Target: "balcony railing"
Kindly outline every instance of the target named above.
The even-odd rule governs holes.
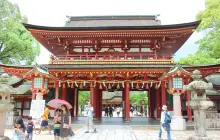
[[[98,55],[67,55],[63,56],[59,55],[61,56],[51,57],[50,64],[172,64],[175,62],[172,60],[167,58],[161,59],[154,59],[151,57],[145,55],[133,56],[125,56],[127,55],[122,56],[118,56],[108,55],[110,56],[102,55],[104,56]]]

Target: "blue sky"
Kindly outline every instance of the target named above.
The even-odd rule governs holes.
[[[67,21],[66,15],[73,16],[79,16],[102,15],[151,15],[160,14],[159,18],[163,24],[174,24],[190,22],[194,21],[197,13],[205,8],[205,4],[204,0],[134,0],[136,1],[130,0],[71,0],[10,0],[11,2],[19,5],[22,15],[26,15],[28,18],[28,23],[31,24],[46,26],[64,26],[66,19]],[[177,60],[181,57],[185,57],[189,54],[193,54],[197,51],[198,47],[194,42],[201,38],[202,34],[195,32],[190,38],[175,55],[174,59]],[[47,64],[49,61],[49,57],[50,53],[45,49],[41,45],[41,54],[37,59],[37,63],[42,64]]]

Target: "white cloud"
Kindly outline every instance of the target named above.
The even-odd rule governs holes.
[[[29,24],[41,25],[46,26],[64,26],[66,19],[67,21],[66,15],[73,16],[79,16],[102,15],[145,15],[160,14],[159,20],[161,19],[162,24],[174,24],[195,21],[195,17],[198,12],[204,9],[205,5],[204,4],[204,0],[134,0],[136,1],[128,0],[77,0],[32,0],[10,0],[10,1],[19,5],[21,13],[28,17]],[[43,64],[48,63],[49,59],[49,52],[41,46],[41,52],[40,56],[37,60],[38,63]],[[199,38],[195,35],[194,39],[189,38],[188,42],[193,42]],[[185,44],[182,48],[186,48]],[[192,52],[196,49],[194,48]],[[181,54],[182,53],[176,53]]]

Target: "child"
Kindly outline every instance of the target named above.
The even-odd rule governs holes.
[[[61,119],[62,111],[61,109],[56,109],[55,112],[56,116],[54,118],[54,136],[55,140],[59,140],[60,134],[60,129],[61,121],[62,117]]]
[[[25,127],[22,119],[20,118],[18,118],[15,123],[15,130],[13,135],[12,140],[25,140],[26,135],[25,132]]]
[[[27,131],[27,138],[28,140],[32,140],[33,135],[33,131],[35,127],[34,126],[34,122],[33,124],[32,118],[30,115],[28,118]]]

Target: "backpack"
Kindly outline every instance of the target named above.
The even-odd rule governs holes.
[[[165,118],[164,122],[167,124],[171,123],[171,121],[172,117],[167,113],[165,113]]]

